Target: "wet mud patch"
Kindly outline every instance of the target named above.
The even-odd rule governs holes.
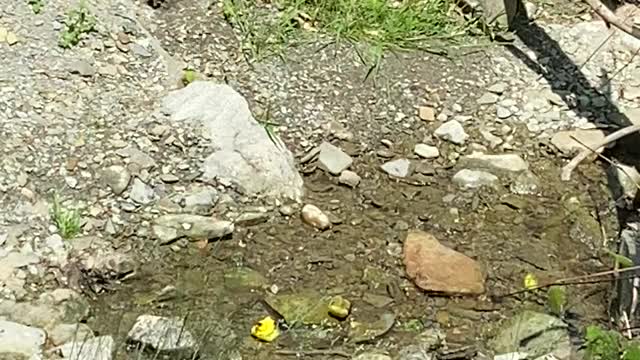
[[[237,227],[232,239],[211,243],[205,250],[188,243],[176,252],[169,247],[148,248],[159,257],[144,264],[135,277],[127,280],[114,292],[100,296],[90,325],[98,331],[124,335],[138,315],[145,314],[186,317],[194,334],[207,334],[201,350],[205,358],[233,357],[236,352],[248,358],[259,356],[279,357],[277,350],[337,349],[351,353],[362,347],[382,348],[389,351],[414,343],[424,329],[440,329],[450,346],[471,345],[483,350],[485,342],[493,336],[502,319],[523,308],[545,311],[544,295],[527,293],[499,300],[495,297],[519,289],[526,273],[534,273],[542,281],[587,274],[606,268],[596,250],[602,245],[601,226],[609,233],[615,233],[614,214],[601,213],[599,218],[607,220],[602,226],[592,212],[608,199],[594,199],[586,187],[577,183],[559,184],[557,164],[546,159],[531,161],[532,170],[542,181],[541,195],[516,195],[509,191],[509,179],[496,189],[484,188],[474,191],[460,191],[449,181],[456,168],[435,165],[433,175],[418,185],[410,179],[392,179],[378,169],[383,160],[373,153],[359,157],[355,170],[364,175],[362,184],[354,190],[341,184],[319,169],[306,175],[307,203],[315,204],[328,214],[332,224],[331,230],[320,232],[303,223],[297,213],[291,216],[275,215],[266,223],[247,227]],[[407,279],[402,261],[403,242],[408,229],[421,229],[432,233],[448,246],[479,261],[487,273],[487,294],[479,297],[450,297],[425,293],[419,290]],[[315,299],[340,295],[352,303],[352,311],[346,321],[331,319],[315,321],[313,325],[296,325],[272,344],[260,343],[250,337],[251,326],[270,312],[261,301],[283,294]],[[581,324],[602,321],[605,317],[608,284],[569,287],[570,311]],[[350,340],[349,331],[353,322],[373,324],[385,314],[393,314],[395,323],[389,331],[363,345]],[[593,165],[585,171],[601,171]]]

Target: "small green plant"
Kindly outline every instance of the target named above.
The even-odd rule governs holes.
[[[197,80],[197,74],[194,70],[190,69],[187,69],[183,71],[182,81],[185,86]]]
[[[53,202],[50,212],[51,217],[63,239],[70,239],[74,237],[80,232],[81,226],[81,218],[79,212],[75,210],[64,208],[61,203],[58,195],[54,195]]]
[[[31,8],[34,13],[34,14],[38,14],[43,10],[44,6],[44,0],[27,0],[27,3]]]
[[[628,341],[618,333],[611,330],[607,330],[595,325],[591,325],[587,327],[585,336],[586,344],[586,360],[640,360],[640,343],[633,341]]]
[[[567,297],[566,290],[564,286],[554,285],[548,288],[547,295],[547,304],[551,313],[559,317],[564,317],[565,312],[567,303]]]
[[[96,19],[89,11],[83,2],[80,2],[77,8],[70,10],[67,14],[65,21],[65,28],[61,34],[59,41],[59,45],[63,48],[70,48],[78,44],[84,35],[95,30],[96,23]]]

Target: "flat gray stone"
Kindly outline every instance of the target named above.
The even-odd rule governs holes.
[[[155,235],[163,245],[179,238],[186,237],[195,241],[205,239],[215,239],[220,238],[232,233],[234,230],[234,224],[228,221],[216,219],[209,216],[204,216],[188,214],[170,214],[161,216],[154,221],[152,229]]]
[[[113,352],[115,348],[115,342],[111,336],[101,336],[83,340],[79,340],[70,342],[63,345],[59,348],[61,354],[65,359],[76,360],[111,360]]]
[[[477,103],[480,105],[489,105],[494,104],[498,101],[499,97],[499,96],[494,93],[488,92],[483,94],[479,99],[478,97]]]
[[[340,184],[343,184],[348,186],[354,188],[361,182],[361,178],[358,174],[354,172],[349,170],[345,170],[340,174],[339,181]]]
[[[81,323],[75,324],[59,324],[54,327],[48,331],[48,338],[54,346],[58,346],[69,342],[76,341],[82,342],[82,341],[90,339],[94,337],[93,331],[89,327],[88,325]]]
[[[172,92],[163,99],[163,112],[170,116],[170,121],[182,126],[192,125],[195,129],[203,126],[205,130],[203,136],[210,145],[211,151],[202,164],[203,177],[211,181],[217,179],[235,184],[248,194],[279,198],[287,198],[300,201],[303,194],[303,181],[296,169],[292,153],[277,139],[271,139],[264,127],[253,118],[246,100],[228,85],[204,81],[195,81],[183,88]]]
[[[465,131],[461,123],[456,120],[450,120],[437,128],[434,133],[436,136],[442,139],[453,143],[459,145],[463,145],[469,136]]]
[[[42,352],[42,348],[46,339],[46,334],[44,330],[38,328],[27,326],[17,323],[8,321],[0,320],[0,359],[3,353],[8,353],[21,354],[30,357],[37,358]]]
[[[338,175],[345,170],[353,163],[353,159],[347,154],[339,148],[327,142],[323,142],[319,147],[318,160],[323,167],[330,173],[334,175]]]
[[[156,197],[154,190],[149,186],[136,177],[133,181],[133,183],[129,197],[135,202],[139,204],[146,205],[154,201]]]
[[[479,152],[475,152],[475,153],[465,156],[459,161],[461,165],[468,168],[510,173],[516,173],[528,170],[528,163],[516,154],[498,154],[494,155],[490,154],[486,154]]]
[[[453,176],[452,180],[455,184],[464,189],[469,189],[478,188],[484,186],[492,186],[498,182],[498,177],[490,173],[484,171],[464,169],[459,171]]]
[[[425,144],[417,144],[414,148],[414,153],[423,158],[430,159],[436,158],[440,156],[440,153],[438,148],[434,146],[432,146]]]
[[[381,166],[382,170],[391,176],[403,178],[409,175],[410,161],[407,159],[396,159],[398,160],[393,160],[385,163]]]
[[[127,336],[127,341],[138,343],[142,345],[161,352],[163,355],[186,356],[198,352],[198,347],[195,338],[189,331],[185,329],[184,320],[180,318],[171,318],[149,315],[142,315],[137,318],[135,323]]]
[[[108,186],[112,190],[114,194],[119,195],[125,191],[129,184],[131,179],[131,175],[124,166],[114,165],[109,167],[102,171],[101,178],[104,184]]]

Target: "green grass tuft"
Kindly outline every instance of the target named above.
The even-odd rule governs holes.
[[[27,0],[27,3],[31,8],[34,13],[34,14],[38,14],[43,10],[44,6],[44,0]]]
[[[450,0],[408,0],[395,2],[388,0],[281,0],[272,5],[260,6],[254,1],[246,0],[224,0],[223,9],[225,17],[242,35],[245,48],[250,50],[253,55],[259,57],[279,52],[292,43],[299,42],[318,32],[330,36],[336,41],[348,41],[366,44],[377,49],[402,48],[419,48],[436,39],[440,40],[457,38],[467,33],[467,24],[463,21],[459,21],[457,14],[453,13],[454,2]]]
[[[77,8],[71,10],[67,13],[65,21],[65,27],[61,34],[59,41],[59,46],[63,48],[70,48],[78,44],[85,34],[95,31],[96,19],[89,11],[83,1],[80,3]]]
[[[63,207],[58,196],[56,194],[53,198],[53,203],[50,212],[51,217],[59,232],[62,238],[67,240],[71,239],[81,232],[81,216],[77,210],[68,209]]]

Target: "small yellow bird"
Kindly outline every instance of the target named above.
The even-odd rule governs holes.
[[[277,322],[270,316],[268,316],[257,322],[258,323],[251,328],[251,335],[257,339],[263,341],[267,342],[271,342],[277,338],[280,334],[280,330]]]

